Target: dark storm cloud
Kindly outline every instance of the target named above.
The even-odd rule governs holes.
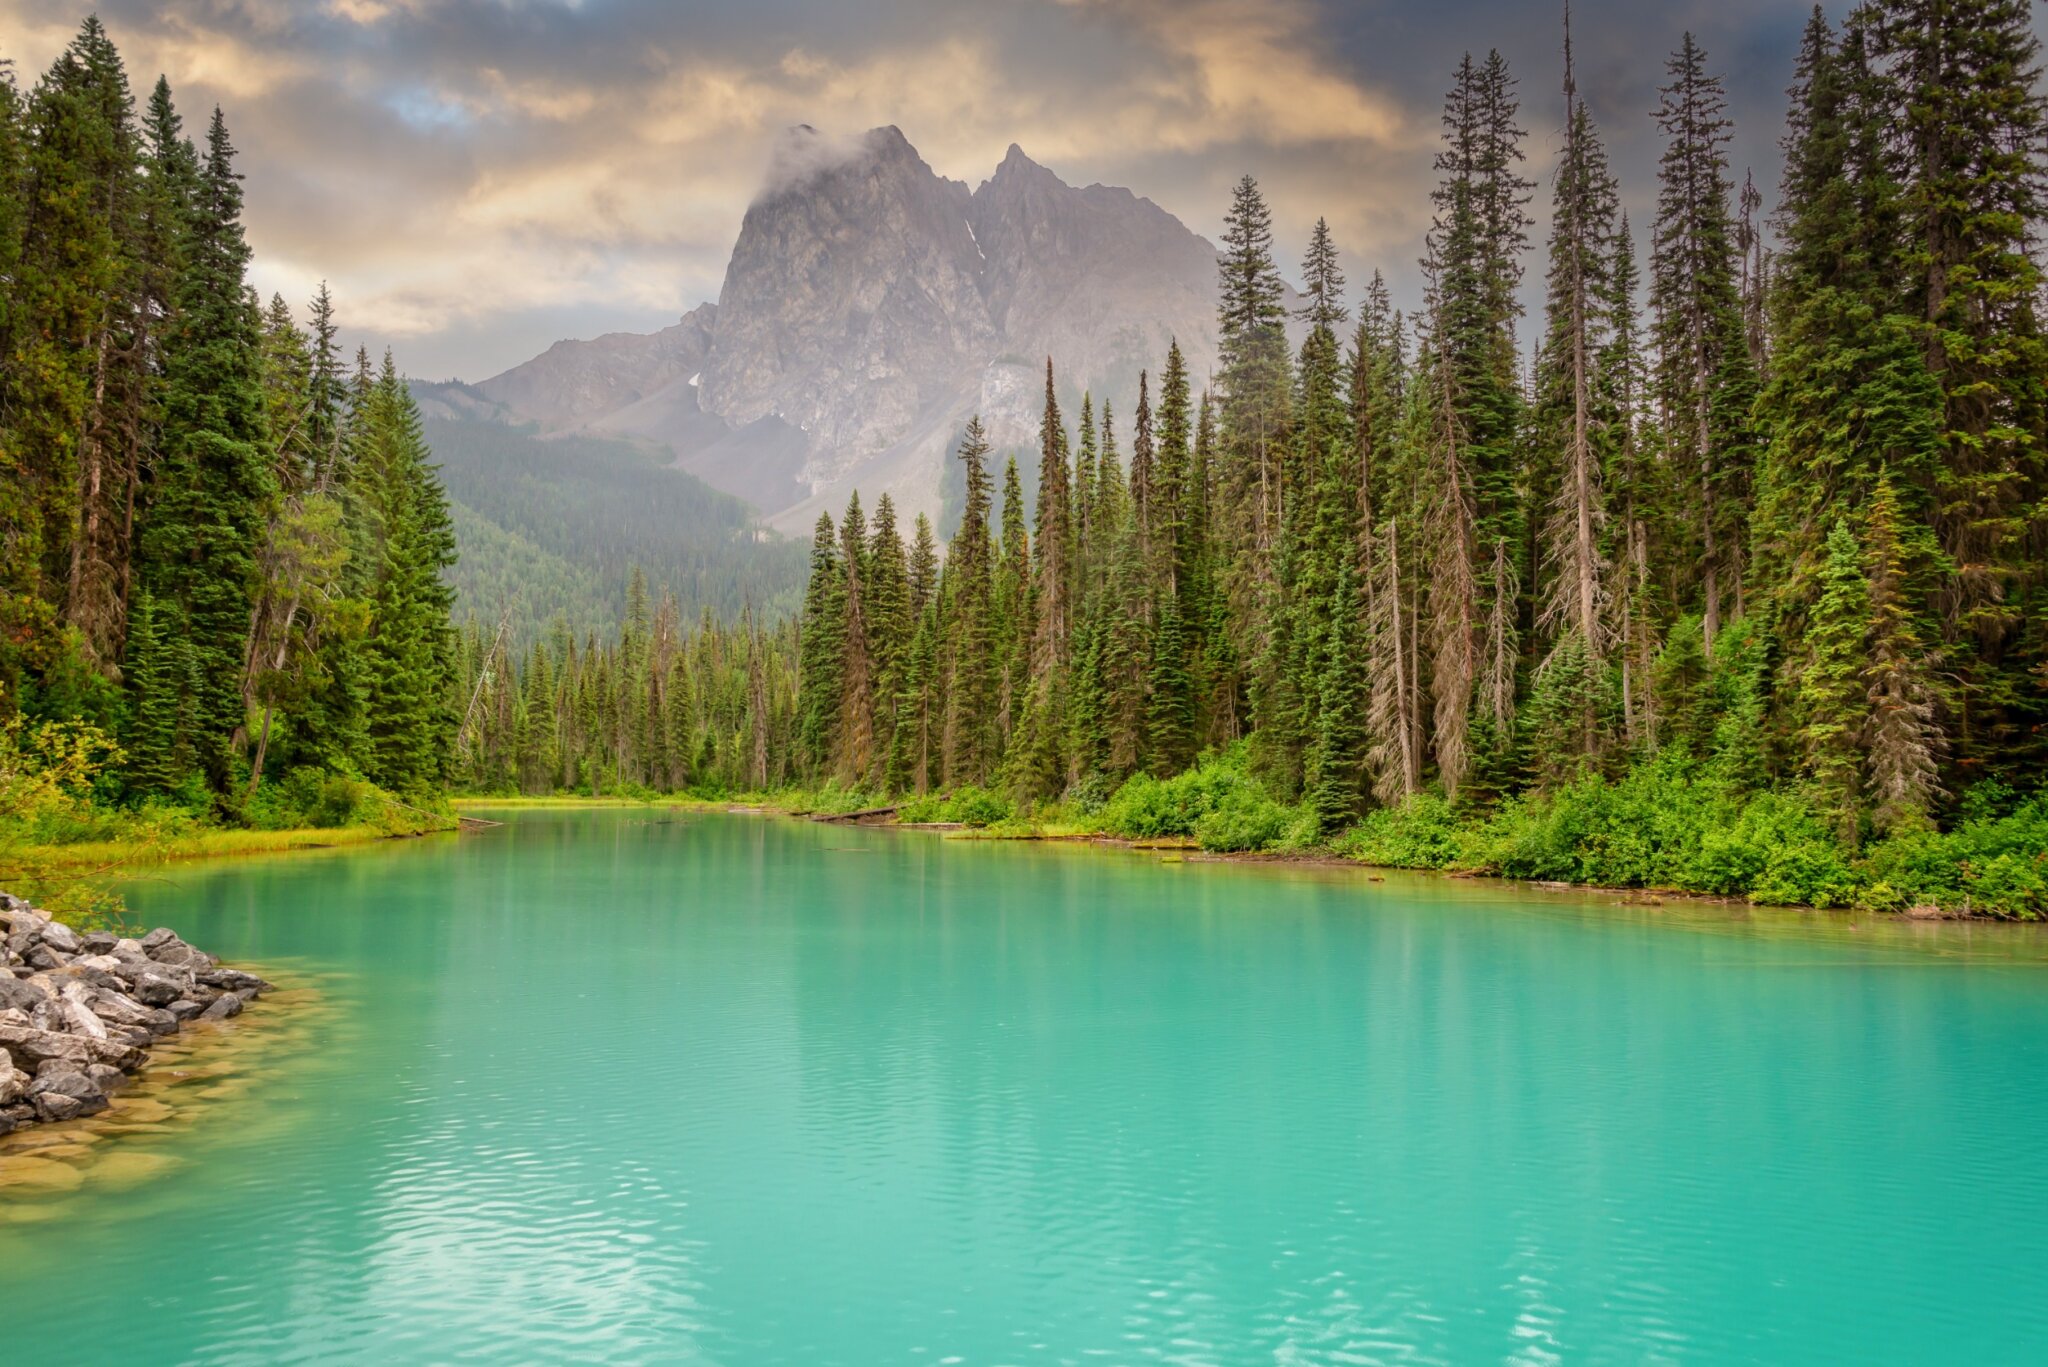
[[[302,298],[325,276],[360,334],[391,340],[414,373],[479,377],[535,353],[561,335],[657,327],[717,291],[732,239],[780,129],[801,121],[842,136],[895,122],[940,173],[977,183],[1014,140],[1070,181],[1128,184],[1214,237],[1234,178],[1253,172],[1273,200],[1282,251],[1292,261],[1318,213],[1329,216],[1355,282],[1382,265],[1399,294],[1413,294],[1441,94],[1461,50],[1499,46],[1519,74],[1540,218],[1559,118],[1557,11],[1499,0],[1470,4],[1317,0],[1030,0],[969,4],[757,0],[747,5],[588,0],[0,0],[0,40],[28,76],[50,60],[89,9],[100,13],[126,57],[138,91],[166,71],[192,124],[219,101],[242,151],[260,288]],[[1653,197],[1657,139],[1650,119],[1665,53],[1692,27],[1729,83],[1737,170],[1753,165],[1767,194],[1776,177],[1775,139],[1803,6],[1759,0],[1648,4],[1611,0],[1574,11],[1580,86],[1604,128],[1641,234]]]

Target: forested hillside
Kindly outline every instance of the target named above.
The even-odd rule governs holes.
[[[722,619],[733,619],[748,605],[773,618],[792,612],[802,594],[805,548],[763,530],[749,506],[675,467],[666,448],[576,434],[542,438],[534,432],[479,418],[428,417],[422,429],[454,509],[461,556],[452,573],[459,617],[475,616],[491,627],[508,620],[510,638],[521,647],[533,643],[558,619],[578,632],[614,633],[623,617],[633,569],[674,593],[686,616],[708,609]]]
[[[1225,848],[1325,843],[1374,859],[1811,901],[1936,902],[2031,915],[2048,910],[2039,779],[2048,756],[2048,520],[2039,270],[2044,113],[2026,5],[1884,0],[1834,26],[1815,10],[1792,76],[1783,197],[1772,213],[1728,172],[1726,98],[1708,56],[1688,34],[1670,57],[1654,124],[1664,145],[1653,221],[1631,225],[1566,49],[1558,93],[1528,107],[1498,53],[1459,63],[1446,101],[1423,298],[1401,311],[1375,275],[1353,298],[1322,223],[1302,264],[1308,340],[1291,351],[1267,205],[1247,176],[1227,217],[1218,323],[1222,369],[1202,394],[1174,348],[1125,425],[1086,399],[1070,425],[1048,364],[1034,507],[1015,468],[993,470],[978,422],[958,444],[965,512],[941,571],[925,524],[906,537],[887,498],[818,521],[798,629],[687,632],[677,612],[636,613],[615,646],[561,639],[514,668],[468,653],[482,708],[464,768],[480,784],[820,785],[866,794],[951,792],[975,810],[1209,833]],[[1536,179],[1524,156],[1528,121],[1560,124],[1541,318],[1519,316]]]
[[[454,639],[449,620],[455,536],[412,400],[391,359],[340,353],[334,304],[322,286],[301,328],[287,300],[260,303],[248,287],[241,181],[226,120],[216,107],[195,146],[161,77],[139,111],[114,44],[93,19],[30,90],[0,79],[0,545],[0,855],[18,856],[21,843],[111,833],[121,811],[270,824],[335,824],[362,817],[376,789],[431,795],[444,784],[453,729]]]

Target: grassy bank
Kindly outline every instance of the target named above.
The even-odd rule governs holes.
[[[455,829],[454,816],[397,799],[360,779],[301,770],[259,787],[230,819],[203,800],[125,798],[108,783],[109,762],[119,751],[91,727],[63,724],[27,728],[18,722],[0,729],[0,888],[24,897],[76,924],[104,923],[118,916],[122,902],[112,882],[139,869],[179,861],[331,848]]]
[[[1082,788],[1065,800],[1022,809],[999,791],[977,788],[893,800],[897,823],[954,825],[960,839],[1071,839],[1097,837],[1225,854],[1328,857],[1379,867],[1442,871],[1555,883],[1741,898],[1762,905],[1837,907],[2035,920],[2048,919],[2048,792],[2022,795],[1988,782],[1970,791],[1947,829],[1915,828],[1848,845],[1837,838],[1800,791],[1750,789],[1674,747],[1617,777],[1595,776],[1489,806],[1454,805],[1431,793],[1373,811],[1347,830],[1324,832],[1308,808],[1279,801],[1253,776],[1242,746],[1204,757],[1195,768],[1167,780],[1138,775],[1115,787]],[[892,803],[876,792],[830,787],[659,799],[714,807],[749,805],[794,813],[846,814]]]

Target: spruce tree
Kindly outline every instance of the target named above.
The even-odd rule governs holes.
[[[1324,832],[1334,832],[1355,820],[1362,810],[1367,778],[1369,740],[1366,720],[1370,687],[1359,639],[1360,596],[1351,560],[1347,556],[1339,566],[1328,612],[1330,625],[1329,648],[1320,683],[1320,715],[1306,798]]]
[[[141,580],[162,613],[166,632],[183,637],[194,657],[193,697],[181,710],[190,725],[189,753],[215,794],[228,793],[232,739],[246,720],[242,684],[258,539],[273,484],[264,409],[257,314],[244,282],[249,256],[240,221],[242,194],[223,117],[215,109],[196,191],[177,291],[177,317],[164,345],[163,418],[150,501],[143,514],[140,536]]]
[[[837,776],[842,784],[858,788],[870,782],[876,766],[876,730],[875,673],[866,603],[866,569],[867,549],[865,520],[856,491],[850,496],[841,529],[842,649],[839,672],[840,681]]]
[[[1147,688],[1146,757],[1151,771],[1169,777],[1186,768],[1194,759],[1195,718],[1186,642],[1177,600],[1170,594],[1160,596]]]
[[[1234,596],[1242,601],[1256,584],[1270,579],[1280,517],[1280,468],[1288,419],[1288,374],[1283,285],[1273,260],[1271,213],[1252,176],[1239,180],[1225,224],[1219,270],[1218,332],[1223,432],[1227,434],[1228,452],[1219,476],[1221,497],[1229,511],[1222,521],[1232,535],[1230,562]]]
[[[804,772],[814,776],[824,771],[837,753],[843,688],[842,671],[845,647],[845,582],[837,534],[829,514],[821,513],[815,526],[810,563],[810,575],[800,619],[800,694],[798,702],[797,759]]]
[[[1176,340],[1170,341],[1166,363],[1162,375],[1158,411],[1155,491],[1159,565],[1154,576],[1163,594],[1181,595],[1188,579],[1194,548],[1189,536],[1188,511],[1191,451],[1191,394],[1185,360]]]
[[[1547,578],[1539,624],[1557,641],[1574,636],[1573,650],[1585,658],[1573,667],[1589,675],[1601,670],[1606,647],[1606,566],[1603,556],[1605,520],[1595,367],[1608,336],[1604,305],[1611,296],[1608,280],[1616,215],[1616,189],[1601,143],[1575,87],[1569,27],[1565,39],[1565,141],[1556,176],[1548,284],[1547,331],[1537,365],[1537,420],[1552,503],[1543,534],[1543,567]],[[1598,747],[1598,726],[1590,715],[1566,735],[1582,754]]]
[[[1836,521],[1828,537],[1818,596],[1805,642],[1809,658],[1798,690],[1802,719],[1800,733],[1805,772],[1814,789],[1817,803],[1844,844],[1853,844],[1858,837],[1861,802],[1862,739],[1868,712],[1864,678],[1866,637],[1870,619],[1869,595],[1858,546],[1846,521]]]
[[[1721,81],[1707,72],[1705,54],[1689,32],[1666,66],[1671,82],[1662,88],[1657,120],[1665,138],[1652,260],[1652,300],[1657,316],[1657,389],[1670,466],[1689,471],[1689,501],[1693,506],[1687,559],[1696,559],[1704,641],[1709,649],[1740,588],[1741,521],[1746,507],[1751,459],[1746,421],[1750,372],[1738,293],[1726,150],[1731,128]]]
[[[2048,586],[2048,543],[2041,511],[2048,493],[2048,405],[2040,379],[2048,367],[2039,314],[2042,279],[2035,241],[2044,212],[2044,132],[2048,127],[2033,9],[2022,0],[1883,0],[1873,5],[1875,46],[1887,83],[1887,123],[1902,145],[1905,300],[1942,398],[1933,516],[1943,551],[1963,572],[1946,584],[1938,605],[1961,679],[1957,757],[1975,773],[2041,759],[2048,738],[2048,638],[2041,615]]]
[[[98,18],[89,16],[28,99],[21,141],[19,234],[12,271],[0,282],[12,296],[6,354],[0,358],[0,537],[8,548],[0,574],[14,600],[7,613],[14,648],[47,654],[59,621],[73,627],[89,664],[108,668],[119,653],[124,626],[130,551],[127,507],[140,468],[145,416],[140,212],[142,191],[133,103],[121,61]],[[56,609],[55,615],[26,610],[37,601]]]
[[[1885,834],[1927,824],[1943,792],[1938,773],[1947,743],[1938,719],[1934,661],[1924,642],[1914,602],[1910,526],[1894,482],[1887,471],[1877,479],[1866,518],[1863,544],[1870,613],[1865,679],[1868,716],[1861,740],[1867,756],[1867,775],[1875,828]]]
[[[943,741],[943,782],[947,787],[987,782],[998,754],[997,711],[1001,683],[995,631],[994,574],[995,547],[990,532],[990,481],[986,466],[989,448],[979,416],[969,420],[957,452],[966,469],[966,498],[961,527],[952,544],[946,569],[949,590],[946,620],[941,624],[947,655]]]

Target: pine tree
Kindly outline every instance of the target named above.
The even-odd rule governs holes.
[[[1018,730],[1030,691],[1031,646],[1036,634],[1030,546],[1025,524],[1021,481],[1014,454],[1005,460],[1001,521],[1002,535],[994,589],[991,637],[996,655],[998,688],[996,730],[990,759],[1000,759]]]
[[[1660,166],[1659,206],[1652,257],[1652,300],[1657,316],[1657,389],[1671,465],[1690,470],[1694,513],[1691,548],[1697,558],[1704,639],[1709,651],[1740,581],[1740,523],[1747,496],[1750,459],[1745,421],[1754,377],[1748,365],[1737,285],[1726,156],[1730,125],[1721,81],[1706,73],[1704,52],[1688,32],[1667,65],[1671,83],[1662,88],[1657,121],[1668,142]]]
[[[1146,755],[1151,771],[1168,777],[1186,768],[1194,760],[1195,715],[1187,659],[1187,649],[1177,599],[1167,593],[1159,599],[1157,626],[1153,642],[1147,690]]]
[[[938,558],[932,526],[926,514],[920,512],[914,522],[912,545],[907,570],[910,608],[913,616],[921,616],[935,601],[939,578]]]
[[[969,421],[957,452],[966,469],[966,499],[960,531],[953,541],[946,570],[950,593],[943,625],[947,655],[943,739],[943,780],[946,787],[987,782],[997,755],[996,721],[999,683],[994,614],[994,544],[990,534],[990,483],[986,465],[989,447],[978,416]]]
[[[1040,440],[1041,455],[1036,509],[1034,578],[1036,602],[1036,631],[1032,667],[1037,676],[1049,676],[1064,670],[1071,647],[1076,579],[1071,563],[1074,541],[1070,520],[1073,504],[1068,461],[1068,440],[1056,398],[1052,363],[1048,358]]]
[[[1876,830],[1885,834],[1926,824],[1943,793],[1938,774],[1947,743],[1938,721],[1932,660],[1923,642],[1913,600],[1909,529],[1897,490],[1888,473],[1879,474],[1865,522],[1864,551],[1869,604],[1868,655],[1864,672],[1869,712],[1861,740],[1867,755],[1868,784]]]
[[[1363,808],[1369,745],[1366,721],[1369,691],[1366,665],[1358,640],[1360,604],[1352,562],[1348,556],[1340,564],[1329,610],[1330,632],[1329,651],[1320,682],[1320,718],[1306,797],[1324,832],[1334,832],[1357,818]]]
[[[1422,725],[1416,638],[1407,605],[1413,592],[1412,581],[1405,579],[1399,523],[1389,520],[1374,541],[1375,572],[1369,628],[1367,725],[1369,733],[1367,754],[1373,776],[1373,790],[1383,803],[1396,806],[1419,793],[1422,781]]]
[[[800,625],[801,652],[797,742],[799,767],[810,776],[821,773],[837,753],[843,689],[842,671],[845,647],[845,585],[837,534],[829,514],[821,513],[814,529],[809,578]]]
[[[1149,399],[1147,374],[1140,370],[1137,403],[1133,427],[1131,455],[1128,472],[1128,486],[1138,538],[1140,556],[1147,568],[1148,578],[1160,545],[1157,525],[1158,511],[1154,494],[1155,476],[1155,458],[1152,411]]]
[[[1221,492],[1228,511],[1222,522],[1232,533],[1231,555],[1233,595],[1242,602],[1256,584],[1270,579],[1280,516],[1280,467],[1288,420],[1288,382],[1282,282],[1273,261],[1271,214],[1252,176],[1239,180],[1225,224],[1220,270],[1218,321],[1222,425],[1230,447],[1220,476]]]
[[[905,551],[897,527],[895,506],[886,491],[878,501],[868,549],[864,607],[868,629],[868,648],[875,678],[874,723],[876,740],[885,755],[895,729],[895,713],[903,659],[916,625]]]
[[[1652,682],[1662,615],[1653,542],[1660,546],[1670,539],[1661,534],[1666,488],[1661,468],[1651,460],[1642,428],[1643,369],[1636,303],[1637,267],[1631,231],[1624,213],[1614,239],[1603,308],[1611,327],[1597,367],[1604,492],[1611,513],[1607,551],[1611,636],[1616,651],[1622,732],[1631,751],[1639,755],[1653,751],[1657,743],[1657,710]]]
[[[1837,521],[1829,534],[1818,596],[1806,642],[1809,658],[1800,684],[1799,701],[1803,718],[1800,735],[1806,773],[1814,789],[1817,803],[1845,844],[1853,844],[1858,839],[1861,802],[1861,743],[1868,713],[1864,672],[1866,637],[1871,615],[1868,589],[1857,544],[1846,521]]]
[[[2038,764],[2048,740],[2048,642],[2039,618],[2048,576],[2048,540],[2040,510],[2048,496],[2048,412],[2040,378],[2048,369],[2039,316],[2042,277],[2034,243],[2042,220],[2048,101],[2044,99],[2032,7],[2020,0],[1884,0],[1874,5],[1875,48],[1887,79],[1887,123],[1902,145],[1906,302],[1942,397],[1939,464],[1933,514],[1942,550],[1962,571],[1940,594],[1940,613],[1962,677],[1957,753],[1969,773],[2021,759]]]
[[[244,282],[249,255],[240,223],[242,196],[224,120],[216,108],[197,188],[177,292],[177,318],[164,346],[164,412],[155,477],[140,533],[142,580],[163,615],[165,632],[183,637],[194,655],[194,695],[183,709],[192,729],[188,749],[212,791],[228,793],[231,739],[246,721],[242,685],[258,539],[273,484],[265,421],[256,312]]]
[[[451,706],[454,665],[449,615],[453,596],[443,577],[456,560],[455,538],[446,500],[429,457],[415,401],[387,351],[372,401],[371,414],[374,487],[364,491],[375,510],[382,541],[371,605],[371,632],[365,648],[368,752],[364,768],[379,785],[404,793],[429,791],[444,781],[457,721]]]
[[[177,749],[182,730],[179,714],[180,701],[186,694],[181,643],[165,638],[152,600],[144,593],[135,603],[128,643],[126,681],[130,707],[123,737],[127,786],[135,793],[149,795],[166,794],[176,785],[183,769]]]
[[[875,670],[870,645],[870,627],[865,600],[867,547],[865,521],[857,491],[852,494],[842,522],[841,575],[843,602],[837,769],[840,782],[853,787],[863,787],[873,775],[877,759],[875,740]]]
[[[28,632],[45,638],[30,650],[49,651],[56,622],[75,627],[87,661],[102,668],[117,658],[124,629],[130,530],[126,512],[141,462],[144,368],[139,243],[142,193],[132,96],[118,55],[97,17],[88,17],[28,100],[21,143],[21,220],[14,270],[2,282],[13,296],[6,352],[0,371],[0,535],[7,546],[3,581],[18,601],[7,612],[16,641]],[[55,617],[26,610],[36,599],[57,608]]]
[[[1570,667],[1590,676],[1601,669],[1606,647],[1607,587],[1602,549],[1606,511],[1601,481],[1595,366],[1606,340],[1611,242],[1615,231],[1616,189],[1602,146],[1575,88],[1568,17],[1565,38],[1565,141],[1556,178],[1549,276],[1548,328],[1537,366],[1538,424],[1547,454],[1554,453],[1552,508],[1542,536],[1547,583],[1539,623],[1558,642],[1574,636],[1572,649],[1584,658]],[[1598,748],[1598,727],[1589,715],[1566,734],[1583,754]]]
[[[1191,393],[1185,361],[1176,339],[1170,342],[1160,387],[1155,490],[1159,562],[1154,577],[1162,593],[1178,597],[1185,589],[1195,551],[1189,536],[1188,514],[1191,428]]]

